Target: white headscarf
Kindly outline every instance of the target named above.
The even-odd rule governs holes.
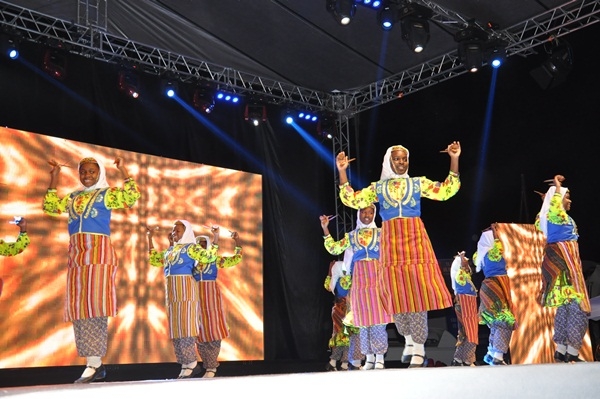
[[[182,219],[178,220],[173,224],[177,224],[177,222],[181,222],[185,227],[185,230],[180,240],[176,242],[173,243],[176,244],[195,244],[196,242],[195,237],[192,226],[187,220],[180,220]]]
[[[542,206],[539,214],[540,228],[545,235],[547,235],[547,216],[550,206],[550,202],[553,196],[556,192],[556,186],[550,186],[544,198]],[[560,187],[561,201],[568,190],[568,189],[564,187]]]
[[[456,277],[458,274],[461,267],[462,261],[460,256],[455,256],[455,257],[451,266],[451,270],[450,271],[452,288],[453,288],[455,295],[456,293]]]
[[[336,261],[332,267],[331,270],[331,278],[329,288],[332,293],[334,293],[335,287],[338,281],[344,274],[344,269],[343,271],[344,266],[344,262],[340,261]]]
[[[407,160],[409,156],[409,151],[404,147],[400,145],[395,145],[388,148],[385,155],[384,154],[384,159],[382,165],[382,170],[380,180],[385,180],[395,178],[405,178],[409,177],[408,172],[408,167],[405,173],[400,175],[395,173],[392,169],[391,164],[391,160],[390,162],[392,152],[397,150],[401,150],[405,151],[407,155]]]
[[[86,157],[81,160],[78,166],[78,172],[83,164],[88,163],[96,163],[99,167],[99,177],[96,183],[90,187],[86,187],[82,184],[80,191],[91,191],[97,189],[109,187],[109,185],[106,180],[106,174],[104,165],[95,158],[91,157]]]
[[[357,221],[355,230],[366,228],[378,228],[375,222],[375,218],[377,213],[377,209],[375,205],[371,203],[370,207],[372,207],[374,211],[373,217],[372,221],[368,224],[364,224],[360,219],[360,214],[361,210],[357,210]],[[344,255],[344,270],[350,273],[353,256],[354,254],[351,246],[345,250]]]
[[[200,244],[201,239],[205,239],[207,244],[207,249],[209,248],[211,244],[211,240],[209,236],[205,235],[198,235],[200,236],[196,236],[195,239],[197,244]]]
[[[494,240],[493,231],[490,229],[483,232],[478,242],[477,247],[476,258],[474,259],[476,267],[476,272],[480,272],[482,269],[484,259],[487,254],[492,248],[494,244]]]

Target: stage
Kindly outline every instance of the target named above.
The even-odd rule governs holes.
[[[22,399],[31,398],[60,399],[140,397],[206,395],[217,397],[243,397],[278,398],[285,396],[317,398],[341,396],[362,397],[381,397],[396,396],[402,398],[483,398],[487,399],[502,398],[594,398],[600,391],[600,361],[587,363],[460,367],[429,367],[416,369],[400,368],[390,368],[383,370],[365,370],[329,372],[319,371],[238,376],[223,376],[210,379],[193,378],[185,380],[157,379],[137,381],[97,382],[84,385],[66,384],[0,388],[0,396]]]

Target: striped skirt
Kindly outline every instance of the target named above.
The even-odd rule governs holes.
[[[380,289],[377,284],[378,278],[377,279],[378,260],[362,260],[354,263],[353,269],[351,291],[349,295],[353,317],[353,325],[357,327],[365,327],[391,323],[393,322],[391,315],[386,313],[379,293]]]
[[[542,266],[543,296],[543,304],[547,306],[552,302],[569,301],[573,298],[577,298],[581,308],[584,312],[589,314],[591,310],[589,299],[582,270],[582,265],[577,241],[565,241],[546,245]],[[556,290],[561,290],[560,300],[550,300],[548,298],[552,291],[556,292]],[[556,303],[555,306],[559,306],[563,303]]]
[[[108,317],[117,315],[116,275],[117,271],[117,257],[109,237],[104,235],[90,234],[75,234],[70,237],[68,254],[65,311],[64,319],[68,321],[100,317]]]
[[[462,332],[467,341],[478,345],[478,334],[479,322],[477,302],[477,297],[473,295],[468,295],[460,294],[455,296],[455,307],[454,307],[459,326],[459,339],[461,338]]]
[[[208,342],[220,340],[228,337],[230,332],[226,320],[226,314],[222,299],[222,297],[217,281],[199,281],[200,307],[200,331],[198,337],[199,342]]]
[[[487,324],[488,326],[495,322],[505,322],[508,326],[513,327],[516,321],[512,309],[512,305],[510,283],[509,277],[505,275],[484,278],[479,291],[480,302],[479,311],[480,324]]]
[[[382,301],[388,314],[426,311],[447,308],[453,305],[452,298],[444,279],[429,238],[421,218],[399,218],[383,221],[381,230],[380,265],[379,282],[381,289]]]
[[[171,275],[166,277],[165,281],[167,314],[169,325],[170,339],[176,338],[197,337],[199,333],[199,289],[198,284],[192,275]]]

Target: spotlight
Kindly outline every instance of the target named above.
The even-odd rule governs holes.
[[[14,60],[19,57],[19,50],[18,41],[14,37],[7,34],[2,34],[0,37],[0,50],[2,54],[10,59]]]
[[[458,43],[458,52],[461,63],[471,72],[477,72],[479,68],[483,66],[485,59],[486,43],[488,38],[486,33],[477,27],[469,26],[456,33],[454,38]]]
[[[240,101],[240,96],[235,93],[221,90],[218,90],[216,94],[215,98],[220,101],[236,104]]]
[[[316,122],[318,119],[318,115],[315,113],[308,111],[299,111],[297,114],[298,119],[301,120],[312,122]]]
[[[399,14],[399,18],[401,22],[402,37],[412,51],[416,53],[422,52],[428,43],[430,38],[429,21],[433,14],[432,10],[419,4],[411,3],[404,1],[400,7]]]
[[[294,123],[295,119],[295,115],[297,115],[293,111],[288,109],[284,109],[282,112],[282,119],[286,124],[290,124]]]
[[[267,122],[267,113],[266,106],[261,104],[253,103],[255,104],[247,104],[245,107],[244,116],[244,120],[251,122],[254,126],[258,126],[262,122]]]
[[[348,25],[351,21],[355,14],[357,6],[355,0],[326,0],[326,7],[327,11],[331,14],[336,21],[342,25]]]
[[[336,123],[337,119],[337,115],[333,113],[327,113],[322,115],[318,122],[317,127],[317,134],[320,138],[331,140],[337,133],[337,125]]]
[[[132,71],[128,70],[122,70],[118,72],[118,86],[119,90],[132,97],[136,99],[139,97],[139,88],[140,84],[138,75]]]
[[[51,48],[45,49],[43,60],[43,69],[49,74],[55,78],[60,80],[64,80],[67,75],[67,58],[65,53],[59,50]]]
[[[506,58],[506,43],[500,41],[496,41],[488,44],[487,48],[486,57],[488,63],[494,68],[499,68],[504,62]]]
[[[569,44],[564,40],[560,42],[556,41],[551,42],[551,47],[546,49],[548,57],[540,66],[530,71],[530,74],[542,89],[551,89],[564,82],[572,69],[573,65],[573,57],[572,50]]]
[[[173,96],[177,95],[178,90],[178,86],[177,81],[170,79],[163,79],[161,82],[161,90],[163,94],[170,98],[175,97]]]
[[[204,113],[210,113],[214,110],[215,102],[213,93],[213,89],[209,87],[198,87],[194,92],[193,99],[193,103],[194,107],[198,109]]]
[[[378,10],[377,15],[377,19],[379,24],[383,30],[391,30],[393,26],[398,20],[398,10],[395,3],[393,4],[388,0],[383,3],[382,7]]]

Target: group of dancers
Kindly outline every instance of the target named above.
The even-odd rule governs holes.
[[[343,204],[358,211],[356,228],[335,240],[329,232],[328,225],[332,216],[320,215],[325,248],[332,256],[344,254],[343,261],[333,262],[324,286],[337,296],[332,313],[334,329],[329,345],[332,352],[326,370],[384,369],[387,349],[387,324],[393,322],[405,341],[401,361],[411,368],[426,366],[425,345],[428,335],[427,312],[453,306],[458,320],[457,344],[451,366],[475,366],[478,341],[478,325],[487,325],[490,330],[488,350],[482,361],[492,366],[507,365],[510,361],[506,358],[513,332],[518,326],[511,299],[511,291],[502,242],[498,235],[498,225],[494,223],[482,233],[471,261],[467,258],[464,251],[458,252],[451,266],[452,295],[445,283],[429,237],[421,218],[421,198],[445,202],[457,193],[461,185],[459,173],[460,142],[454,141],[444,151],[450,156],[450,171],[443,182],[433,181],[425,177],[409,177],[409,150],[401,145],[389,146],[384,157],[380,179],[359,190],[352,189],[346,173],[350,160],[343,151],[336,156],[336,164],[339,176],[339,195]],[[568,214],[571,203],[569,191],[562,186],[563,176],[555,175],[534,225],[547,237],[542,267],[542,285],[539,295],[540,306],[556,308],[554,324],[555,362],[581,362],[579,354],[587,328],[587,320],[590,310],[578,249],[576,224]],[[473,283],[471,263],[475,266],[476,272],[483,272],[484,279],[478,291]],[[382,221],[380,228],[374,223],[377,202]],[[340,288],[340,281],[345,281],[345,287]],[[346,341],[339,337],[344,334],[348,336]]]

